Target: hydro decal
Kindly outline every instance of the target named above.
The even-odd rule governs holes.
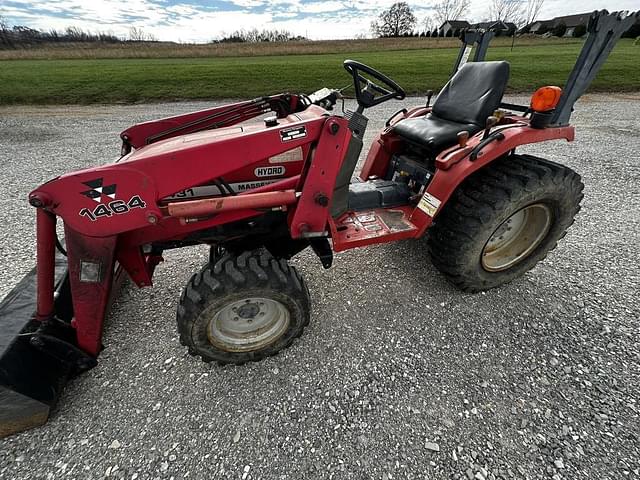
[[[287,128],[282,130],[280,130],[280,134],[282,142],[286,142],[295,140],[301,138],[307,137],[307,131],[305,125],[300,126]]]
[[[286,170],[284,166],[278,165],[280,166],[259,167],[254,170],[254,174],[258,177],[268,177],[281,176],[285,174]]]

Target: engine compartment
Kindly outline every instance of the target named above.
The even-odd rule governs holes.
[[[370,209],[395,207],[410,204],[412,199],[421,195],[429,184],[435,172],[435,166],[430,165],[430,160],[414,154],[404,153],[395,155],[389,161],[389,168],[384,178],[373,178],[364,182],[354,182],[349,187],[349,196],[348,205],[350,211],[361,211]]]

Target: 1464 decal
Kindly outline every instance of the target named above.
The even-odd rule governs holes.
[[[128,202],[121,200],[116,200],[106,203],[99,203],[94,209],[84,208],[79,212],[79,215],[89,218],[91,221],[95,221],[103,217],[110,217],[115,214],[118,215],[125,214],[136,208],[146,208],[146,203],[138,195],[134,195]]]

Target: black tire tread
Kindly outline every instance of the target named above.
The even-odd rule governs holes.
[[[234,364],[239,365],[249,362],[256,362],[273,355],[288,347],[302,334],[310,319],[310,300],[309,291],[300,273],[284,259],[275,259],[267,250],[261,249],[235,255],[227,252],[213,264],[206,263],[200,271],[192,276],[183,290],[177,310],[176,320],[181,345],[187,346],[190,354],[201,357],[204,362],[215,361],[220,364]],[[277,289],[298,300],[302,313],[300,322],[291,327],[284,339],[276,348],[269,347],[259,351],[238,353],[219,351],[213,354],[202,352],[193,336],[194,327],[200,313],[205,307],[205,303],[254,287]]]
[[[579,175],[569,168],[538,157],[527,155],[511,155],[497,160],[470,176],[459,186],[438,215],[429,233],[429,249],[433,263],[449,281],[464,291],[475,292],[495,287],[513,280],[507,275],[494,275],[493,279],[482,278],[469,274],[470,251],[480,241],[486,241],[487,227],[515,202],[523,198],[533,198],[538,192],[555,190],[556,195],[563,197],[563,216],[554,224],[546,240],[531,256],[536,258],[520,272],[518,276],[531,268],[556,247],[557,241],[563,238],[580,209],[583,186]],[[510,272],[519,266],[515,266],[505,272]]]

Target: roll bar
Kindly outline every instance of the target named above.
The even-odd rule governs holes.
[[[630,28],[640,17],[640,11],[633,12],[623,11],[610,13],[606,10],[592,12],[587,27],[588,36],[564,87],[563,92],[550,123],[554,126],[568,125],[573,110],[574,104],[587,89],[608,57],[611,51],[622,34]]]
[[[467,62],[474,45],[476,46],[473,59],[474,62],[483,61],[485,57],[490,41],[495,35],[495,31],[492,29],[463,29],[460,35],[460,39],[462,43],[460,50],[451,75],[453,76],[459,69],[462,66]]]

